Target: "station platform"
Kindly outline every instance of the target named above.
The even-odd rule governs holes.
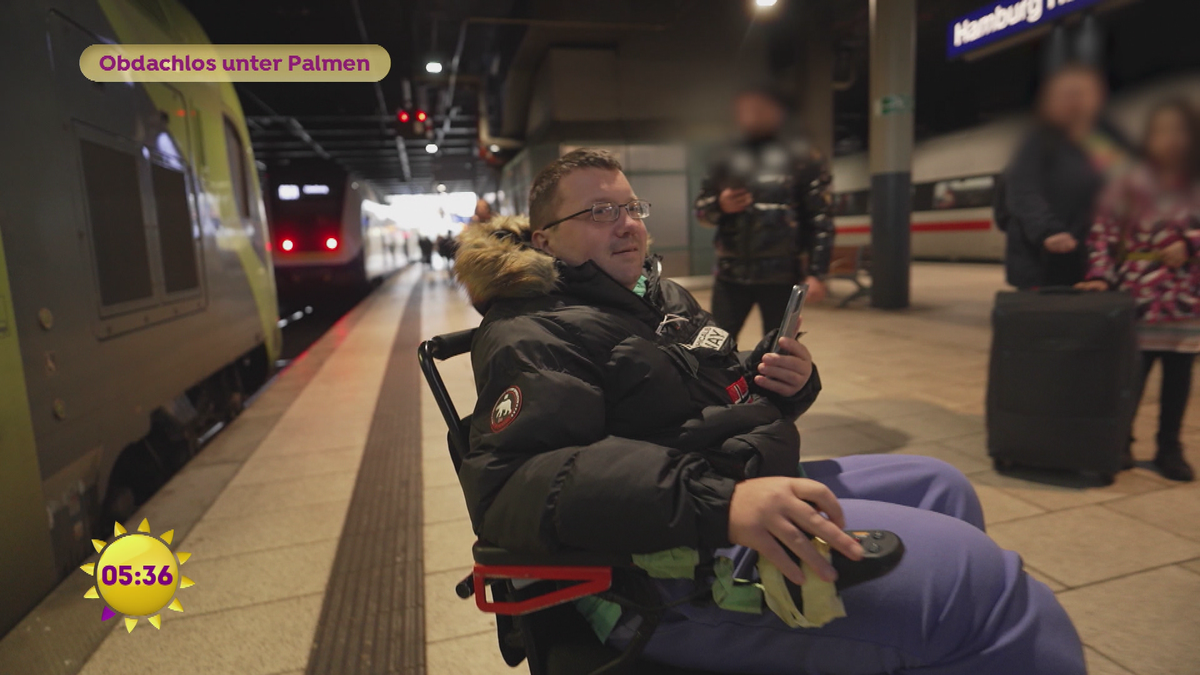
[[[493,619],[454,595],[453,586],[470,570],[472,531],[445,445],[446,428],[417,368],[416,345],[428,336],[475,326],[481,318],[441,270],[410,269],[393,277],[277,376],[249,407],[128,522],[131,529],[147,517],[155,533],[174,528],[174,549],[192,554],[183,570],[196,584],[178,594],[184,613],[164,612],[161,631],[142,623],[130,634],[118,619],[100,622],[100,603],[82,598],[90,579],[81,572],[69,578],[0,643],[0,673],[111,675],[273,675],[381,673],[479,675],[523,672],[506,668],[497,650]],[[979,492],[992,538],[1023,556],[1029,572],[1055,589],[1084,639],[1092,675],[1152,675],[1200,673],[1195,637],[1200,631],[1200,486],[1172,484],[1144,466],[1121,473],[1110,487],[1094,486],[1082,478],[997,475],[986,456],[983,411],[992,299],[1003,284],[1000,266],[916,263],[913,268],[912,309],[894,312],[869,310],[865,300],[842,310],[829,301],[805,308],[805,339],[821,369],[823,390],[815,406],[800,419],[805,459],[864,453],[922,454],[948,461],[967,474]],[[470,410],[475,395],[468,358],[449,360],[440,369],[460,410]],[[1135,456],[1150,460],[1157,412],[1157,384],[1152,380],[1137,420]],[[1184,437],[1191,463],[1200,466],[1200,404],[1193,396]],[[738,341],[744,346],[757,342],[762,326],[755,312]],[[695,294],[707,307],[709,292],[699,287]],[[833,294],[850,292],[835,280]]]

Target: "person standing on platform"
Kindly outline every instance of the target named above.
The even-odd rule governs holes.
[[[805,281],[810,285],[808,300],[817,303],[827,294],[823,279],[828,270],[834,237],[830,175],[825,157],[804,139],[788,140],[782,134],[787,108],[783,98],[764,87],[743,91],[735,100],[734,111],[742,139],[722,154],[705,180],[695,206],[700,222],[715,226],[716,268],[712,299],[713,314],[718,325],[736,337],[755,303],[760,306],[764,334],[780,325],[793,284]]]
[[[1099,124],[1107,90],[1101,73],[1092,66],[1076,63],[1062,66],[1045,82],[1038,103],[1038,122],[1020,146],[1003,177],[1002,211],[1006,211],[1007,239],[1005,261],[1007,282],[1018,289],[1070,285],[1083,281],[1087,267],[1087,253],[1083,244],[1091,227],[1095,201],[1104,184],[1105,175],[1124,154],[1119,137]]]
[[[1184,458],[1180,435],[1190,391],[1193,361],[1200,348],[1200,265],[1195,258],[1200,248],[1200,121],[1190,103],[1180,100],[1161,104],[1150,114],[1144,141],[1144,161],[1113,182],[1104,192],[1087,244],[1091,264],[1086,280],[1077,286],[1087,290],[1121,289],[1134,295],[1139,318],[1138,336],[1143,365],[1143,382],[1156,361],[1162,362],[1162,382],[1155,465],[1166,478],[1182,481],[1194,481],[1194,471]],[[1132,455],[1125,462],[1132,467]]]

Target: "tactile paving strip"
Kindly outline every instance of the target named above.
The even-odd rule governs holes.
[[[307,675],[351,675],[384,674],[423,675],[425,671],[425,648],[423,578],[420,383],[416,349],[420,339],[420,289],[419,285],[411,291],[390,355],[323,604],[307,668]]]

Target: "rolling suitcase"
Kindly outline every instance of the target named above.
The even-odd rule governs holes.
[[[993,334],[986,401],[988,450],[998,469],[1015,465],[1097,472],[1106,482],[1121,469],[1123,454],[1129,442],[1140,382],[1133,297],[1123,292],[1080,292],[1066,288],[997,293],[993,314]]]

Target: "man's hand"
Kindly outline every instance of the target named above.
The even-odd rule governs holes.
[[[741,482],[736,486],[730,502],[729,519],[729,537],[731,542],[756,550],[770,561],[789,579],[799,585],[806,579],[800,568],[785,552],[784,545],[815,569],[819,577],[827,581],[835,581],[837,575],[831,564],[822,557],[805,533],[820,538],[852,560],[860,560],[863,554],[861,546],[842,530],[845,526],[843,513],[837,499],[827,487],[813,480],[781,477],[764,477]]]
[[[807,301],[819,303],[827,297],[827,286],[822,280],[815,276],[807,276],[806,281],[809,287]]]
[[[1162,261],[1169,269],[1177,269],[1187,262],[1188,257],[1188,250],[1184,241],[1176,241],[1161,250]]]
[[[720,193],[718,203],[722,212],[728,214],[741,212],[750,206],[754,200],[753,196],[747,189],[734,189],[726,188]]]
[[[1102,280],[1089,280],[1074,284],[1076,289],[1088,291],[1106,291],[1110,289],[1108,283]]]
[[[789,337],[781,337],[779,341],[780,347],[784,353],[778,354],[770,353],[764,354],[758,368],[759,374],[753,379],[760,387],[785,397],[792,397],[804,387],[812,373],[812,357],[806,347],[796,340]]]
[[[1048,236],[1044,241],[1044,246],[1046,250],[1052,253],[1068,253],[1076,249],[1078,245],[1078,241],[1069,233],[1064,232]]]

